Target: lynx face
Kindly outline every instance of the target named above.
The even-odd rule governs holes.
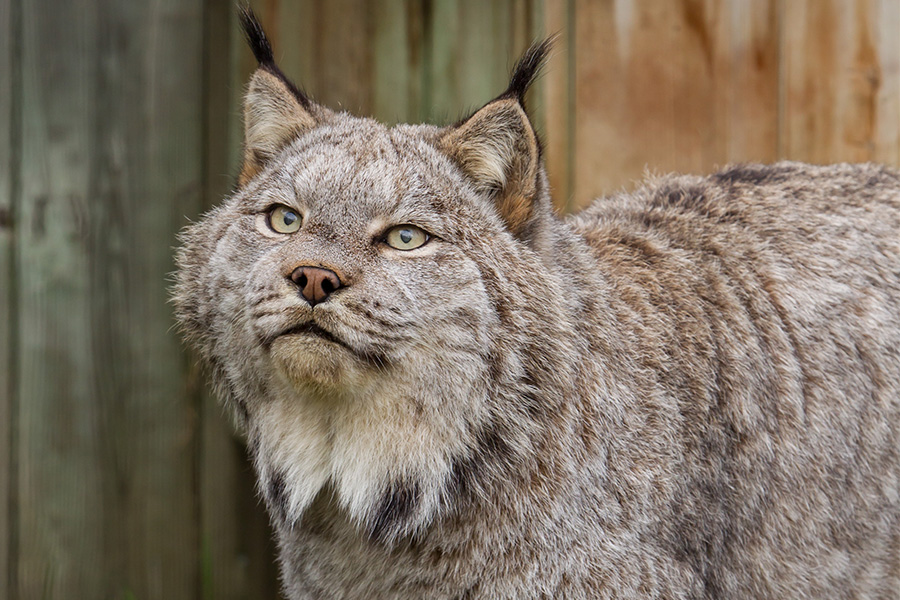
[[[247,254],[255,246],[258,256],[246,265],[250,293],[259,300],[247,309],[247,324],[280,373],[299,390],[314,394],[357,396],[383,389],[409,361],[433,361],[429,368],[438,379],[451,365],[471,362],[470,348],[488,348],[487,327],[481,316],[491,312],[477,265],[484,251],[467,239],[474,235],[486,238],[503,233],[499,221],[482,208],[484,201],[422,137],[433,131],[411,128],[390,131],[374,123],[347,117],[344,123],[312,132],[293,144],[276,167],[250,183],[240,204],[246,215],[241,229],[257,238],[248,243]],[[297,230],[279,234],[273,227],[273,210],[290,209]],[[297,270],[325,269],[334,275],[318,283]],[[460,227],[459,223],[481,223],[474,231]],[[367,143],[357,142],[362,131]],[[454,207],[450,213],[439,204]]]
[[[422,525],[446,503],[454,467],[470,453],[496,410],[487,399],[500,373],[515,378],[524,368],[510,356],[509,323],[501,323],[506,306],[524,293],[503,275],[511,264],[540,272],[540,220],[550,214],[549,202],[537,193],[546,185],[538,164],[536,139],[520,100],[547,47],[537,46],[523,62],[509,91],[459,125],[447,128],[401,125],[390,129],[373,121],[335,113],[313,104],[283,77],[258,39],[261,66],[251,80],[245,106],[245,159],[238,190],[225,204],[185,231],[174,298],[186,333],[210,365],[221,395],[238,409],[256,452],[261,481],[272,510],[294,521],[327,483],[334,486],[342,503],[360,523],[376,523],[385,497],[406,486],[414,498],[403,523],[380,532],[387,538]]]

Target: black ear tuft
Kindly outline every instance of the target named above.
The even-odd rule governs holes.
[[[260,67],[268,71],[280,79],[288,88],[304,109],[311,110],[312,102],[308,96],[291,81],[284,74],[276,64],[274,58],[274,54],[270,43],[261,24],[249,5],[241,5],[239,9],[239,17],[247,40]]]
[[[269,41],[266,36],[261,24],[249,5],[244,5],[239,7],[239,17],[247,40],[252,50],[254,55],[260,66],[275,67],[273,51]]]
[[[526,51],[515,67],[508,88],[499,98],[505,98],[516,99],[519,103],[524,105],[524,98],[525,94],[538,75],[545,62],[556,39],[556,35],[539,42],[533,43]]]

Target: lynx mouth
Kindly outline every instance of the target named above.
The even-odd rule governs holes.
[[[313,322],[307,322],[302,324],[291,327],[280,333],[277,337],[292,335],[308,335],[322,338],[335,344],[340,345],[352,351],[355,350],[330,332]]]
[[[334,334],[311,321],[297,325],[291,327],[278,334],[274,339],[295,335],[302,336],[317,337],[331,343],[342,347],[351,353],[363,362],[372,366],[383,369],[387,366],[388,362],[387,358],[382,355],[358,350],[336,336]]]

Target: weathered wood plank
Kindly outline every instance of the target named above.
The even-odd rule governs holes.
[[[783,152],[788,157],[817,163],[874,160],[897,164],[900,123],[900,64],[900,43],[896,31],[900,16],[900,7],[892,0],[806,0],[785,3],[783,51],[785,96],[784,109]]]
[[[773,47],[777,29],[777,2],[770,0],[753,3],[711,3],[694,0],[675,2],[595,2],[576,0],[575,9],[577,51],[575,72],[576,100],[574,196],[578,205],[585,205],[592,197],[615,190],[639,178],[647,165],[658,171],[703,172],[733,160],[769,160],[775,155],[776,141],[772,124],[777,122],[777,88],[778,66]]]
[[[10,584],[11,546],[15,544],[16,535],[12,528],[10,500],[15,493],[14,468],[12,449],[12,419],[14,411],[16,341],[13,330],[16,281],[13,265],[15,199],[19,194],[17,178],[19,170],[16,149],[19,143],[17,127],[20,122],[18,111],[16,77],[19,32],[17,23],[18,5],[13,6],[13,0],[0,0],[0,598],[11,598]]]
[[[166,300],[165,279],[172,267],[170,252],[185,203],[197,203],[201,178],[201,1],[165,0],[148,5],[110,1],[62,3],[37,0],[24,3],[22,201],[17,240],[21,337],[19,394],[23,399],[19,418],[20,530],[17,594],[23,598],[193,598],[199,589],[197,504],[195,494],[196,409],[183,388],[184,368]]]
[[[373,87],[373,103],[371,116],[387,124],[402,122],[419,122],[424,118],[422,101],[423,66],[425,17],[422,3],[415,0],[394,0],[375,4],[372,8],[373,25],[372,48],[373,69],[371,83]]]
[[[372,28],[372,4],[363,0],[329,0],[319,2],[313,18],[316,43],[313,68],[315,75],[316,97],[329,106],[359,115],[370,115],[373,109],[372,58],[370,51]]]
[[[878,86],[875,102],[875,110],[878,120],[875,138],[875,152],[874,159],[894,166],[900,166],[900,36],[897,31],[900,26],[900,2],[880,0],[868,14],[868,26],[872,29],[876,53],[878,57]]]
[[[327,106],[377,118],[387,123],[424,121],[446,123],[487,101],[505,88],[510,65],[529,41],[541,33],[539,2],[532,0],[507,0],[503,2],[392,0],[377,4],[359,0],[286,2],[281,0],[251,2],[271,36],[281,68],[312,96]],[[244,74],[248,74],[254,65],[243,64]]]
[[[93,96],[88,83],[97,81],[97,69],[88,52],[90,32],[97,30],[94,16],[70,5],[53,8],[36,3],[23,3],[23,95],[25,99],[22,153],[22,199],[17,216],[18,291],[21,306],[20,397],[30,399],[22,405],[18,422],[20,487],[17,491],[22,537],[17,547],[19,588],[11,593],[21,597],[62,597],[63,589],[107,593],[98,569],[81,572],[80,561],[104,565],[103,532],[101,478],[92,441],[100,438],[95,425],[101,418],[97,407],[89,399],[93,397],[89,322],[88,259],[83,249],[88,181],[91,166],[83,149],[90,146]],[[57,40],[52,46],[42,42],[47,38]]]
[[[511,51],[508,47],[509,27],[503,19],[507,2],[487,3],[466,0],[461,2],[439,1],[432,3],[426,24],[427,36],[425,78],[423,98],[426,114],[426,121],[441,124],[453,122],[484,104],[504,89],[506,76],[499,77],[498,72],[507,67]],[[498,54],[497,48],[503,48]]]
[[[534,42],[545,39],[549,34],[545,19],[544,0],[516,0],[510,4],[511,37],[510,46],[511,60],[518,60],[523,50],[528,47]],[[535,128],[542,142],[545,140],[546,128],[546,69],[543,70],[526,96],[526,107]],[[552,51],[548,61],[547,68],[553,66],[549,63],[553,58]]]
[[[318,59],[316,24],[320,0],[276,0],[272,2],[254,2],[253,6],[260,16],[266,29],[267,33],[271,32],[271,39],[278,63],[284,72],[301,88],[317,100],[319,100],[316,77],[318,72],[315,66]],[[244,56],[248,62],[252,63],[252,56],[244,49],[240,54]],[[241,74],[247,76],[252,68]]]
[[[425,60],[423,76],[423,100],[424,120],[431,123],[444,124],[462,116],[464,110],[460,96],[457,68],[459,60],[456,41],[459,35],[460,25],[456,2],[438,1],[430,4],[425,23],[426,33]]]
[[[715,133],[722,138],[719,152],[723,155],[713,157],[714,166],[722,166],[726,163],[747,162],[772,162],[778,159],[778,145],[780,66],[779,45],[780,23],[779,2],[772,0],[765,2],[742,2],[738,0],[730,0],[723,5],[723,12],[718,20],[719,34],[722,44],[721,51],[716,56],[716,119],[725,125]]]

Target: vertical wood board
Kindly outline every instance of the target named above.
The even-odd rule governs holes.
[[[148,7],[109,1],[101,4],[24,2],[22,204],[17,225],[21,349],[19,395],[24,398],[19,418],[20,526],[18,593],[21,597],[63,598],[84,597],[190,598],[198,592],[198,532],[194,476],[196,410],[183,391],[184,370],[166,301],[165,280],[172,267],[170,252],[185,202],[197,202],[201,176],[201,3],[165,0]]]
[[[544,158],[554,205],[560,212],[570,212],[573,201],[572,194],[576,158],[573,151],[574,141],[575,98],[574,63],[576,52],[576,33],[573,21],[574,0],[546,0],[544,7],[545,36],[558,35],[553,52],[548,61],[543,83],[543,138],[545,145]]]
[[[60,597],[64,589],[106,593],[101,569],[83,572],[79,561],[103,565],[101,474],[95,462],[98,410],[91,402],[93,362],[86,349],[90,348],[88,260],[83,248],[89,165],[84,149],[90,146],[91,106],[95,99],[86,82],[97,81],[96,62],[89,59],[90,32],[97,28],[92,11],[84,12],[71,4],[52,11],[38,3],[23,3],[23,79],[22,194],[17,219],[18,297],[22,308],[19,320],[20,358],[19,396],[28,398],[14,426],[18,429],[19,484],[17,502],[20,507],[21,542],[13,551],[17,553],[19,589],[12,592],[21,597]],[[40,43],[47,38],[57,40],[53,46]]]
[[[507,87],[511,70],[518,58],[538,32],[538,19],[532,12],[534,7],[526,2],[507,1],[489,3],[467,0],[462,2],[437,1],[432,4],[430,18],[426,24],[427,56],[423,97],[425,104],[426,121],[439,124],[449,124],[469,114],[503,92]]]
[[[800,0],[785,3],[783,50],[785,127],[782,133],[784,154],[789,158],[817,163],[879,161],[897,164],[900,135],[900,40],[896,30],[900,17],[900,6],[893,0]]]
[[[10,583],[11,548],[16,538],[10,500],[15,493],[14,468],[12,418],[14,414],[15,368],[16,343],[12,329],[15,311],[14,307],[16,282],[13,264],[15,199],[18,195],[18,164],[14,149],[18,141],[18,133],[14,128],[19,107],[14,98],[17,89],[14,71],[17,67],[18,41],[19,37],[14,20],[18,7],[11,4],[16,0],[0,0],[0,598],[11,598]]]
[[[373,95],[372,117],[386,124],[394,124],[400,122],[418,122],[426,118],[422,100],[423,67],[425,40],[425,17],[423,3],[415,0],[396,0],[377,3],[373,6],[372,44],[371,48],[373,67],[372,77]]]
[[[594,197],[627,186],[640,179],[648,166],[655,171],[706,172],[733,160],[772,160],[776,150],[778,64],[773,41],[777,39],[777,6],[775,0],[747,4],[690,0],[663,3],[650,1],[601,3],[579,0],[575,2],[576,39],[575,58],[574,194],[577,205],[584,206]]]

